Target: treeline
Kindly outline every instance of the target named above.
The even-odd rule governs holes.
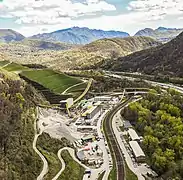
[[[91,90],[95,92],[107,92],[116,91],[120,91],[124,88],[134,88],[132,87],[140,88],[144,87],[145,88],[151,88],[153,87],[144,81],[142,80],[130,80],[126,78],[120,79],[113,77],[97,76],[93,79],[95,80],[92,86],[92,88]]]
[[[27,85],[23,81],[19,80],[13,80],[0,73],[0,179],[29,180],[35,179],[39,173],[41,169],[42,163],[40,159],[37,155],[32,148],[32,144],[34,136],[34,132],[33,125],[35,118],[35,102],[39,101],[39,96],[37,96],[31,86]]]
[[[78,77],[93,78],[94,80],[93,85],[92,83],[91,91],[95,92],[96,93],[106,92],[113,91],[120,91],[124,88],[130,88],[134,87],[139,88],[154,88],[149,84],[141,79],[133,80],[132,80],[125,78],[121,79],[113,77],[107,77],[102,71],[90,70],[84,70],[82,71],[77,70],[67,73],[69,75]]]
[[[183,78],[177,77],[173,77],[169,75],[164,75],[158,74],[154,75],[142,74],[138,74],[132,73],[134,74],[130,73],[126,72],[127,73],[123,72],[117,72],[116,74],[125,76],[130,77],[138,78],[140,79],[144,79],[152,81],[154,81],[162,83],[171,83],[179,85],[183,85]]]
[[[46,69],[47,67],[41,64],[22,64],[23,66],[34,69]]]
[[[183,178],[183,96],[174,90],[169,89],[167,93],[159,94],[155,90],[151,90],[140,102],[136,102],[125,108],[123,112],[124,117],[129,120],[134,126],[137,130],[144,138],[142,146],[148,158],[148,161],[153,169],[159,174],[159,176],[165,179],[174,178],[178,180]]]

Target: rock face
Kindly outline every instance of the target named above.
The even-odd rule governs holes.
[[[108,38],[112,38],[119,37],[121,38],[130,36],[129,35],[129,34],[125,32],[115,31],[106,31],[93,29],[75,27],[71,28],[60,30],[54,32],[41,34],[35,35],[29,38],[38,39],[53,41],[59,41],[67,43],[76,44],[87,44],[99,39]]]
[[[154,30],[150,28],[146,28],[137,32],[135,35],[136,36],[146,36],[154,38],[157,40],[165,43],[171,40],[181,33],[183,30],[183,29],[170,28],[160,27]]]
[[[113,62],[113,64],[111,65],[106,66],[108,70],[120,71],[124,71],[143,72],[143,73],[157,75],[157,74],[168,75],[183,77],[183,33],[182,33],[174,39],[167,43],[154,48],[152,48],[134,53],[128,56],[124,57],[122,57]]]
[[[19,33],[10,29],[0,29],[0,42],[6,42],[19,41],[23,40],[25,37]]]

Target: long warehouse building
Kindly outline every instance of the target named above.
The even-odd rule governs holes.
[[[134,155],[137,162],[140,163],[145,162],[145,155],[143,151],[137,141],[130,141],[129,143]]]
[[[99,105],[100,106],[94,106],[89,109],[82,114],[82,116],[86,118],[87,119],[92,119],[95,115],[99,113],[99,115],[102,109],[103,108]]]
[[[130,137],[131,140],[134,141],[140,141],[140,138],[134,129],[130,128],[129,127],[128,133]]]

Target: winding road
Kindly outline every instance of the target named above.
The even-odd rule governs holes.
[[[66,94],[68,90],[69,90],[82,84],[85,84],[87,82],[83,82],[76,84],[72,86],[71,86],[68,88],[63,92],[62,93],[64,96]]]
[[[93,80],[91,77],[88,82],[88,84],[86,88],[82,94],[75,100],[74,101],[75,104],[77,102],[85,96],[89,90],[92,84]]]
[[[66,165],[64,161],[61,156],[61,151],[62,153],[63,149],[60,149],[57,154],[58,157],[61,163],[61,169],[60,170],[52,180],[57,180],[62,173],[65,169]]]
[[[34,126],[35,135],[34,137],[33,144],[33,148],[34,150],[39,156],[43,162],[43,166],[42,170],[40,174],[37,178],[37,180],[43,180],[43,177],[47,174],[48,170],[48,163],[46,159],[37,148],[36,146],[38,137],[42,134],[42,132],[38,134],[37,131],[37,119],[35,119]]]
[[[52,180],[57,180],[64,170],[65,170],[66,166],[66,165],[62,157],[61,158],[61,154],[63,150],[67,150],[75,162],[76,162],[84,168],[87,169],[89,168],[83,164],[75,157],[75,153],[74,149],[66,147],[65,147],[61,149],[60,149],[57,154],[58,157],[62,165],[60,170]]]

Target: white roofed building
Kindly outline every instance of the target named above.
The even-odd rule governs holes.
[[[82,117],[85,117],[85,119],[91,119],[98,114],[99,115],[102,109],[102,106],[98,105],[100,106],[93,106],[89,109],[85,111],[82,115]]]
[[[137,141],[130,141],[129,143],[134,155],[137,162],[140,163],[145,162],[145,155],[143,151]]]
[[[129,128],[128,132],[129,136],[132,141],[140,141],[140,137],[139,137],[134,129],[130,128]]]
[[[109,96],[97,96],[95,97],[94,98],[94,102],[101,101],[102,102],[109,101],[113,98]]]

